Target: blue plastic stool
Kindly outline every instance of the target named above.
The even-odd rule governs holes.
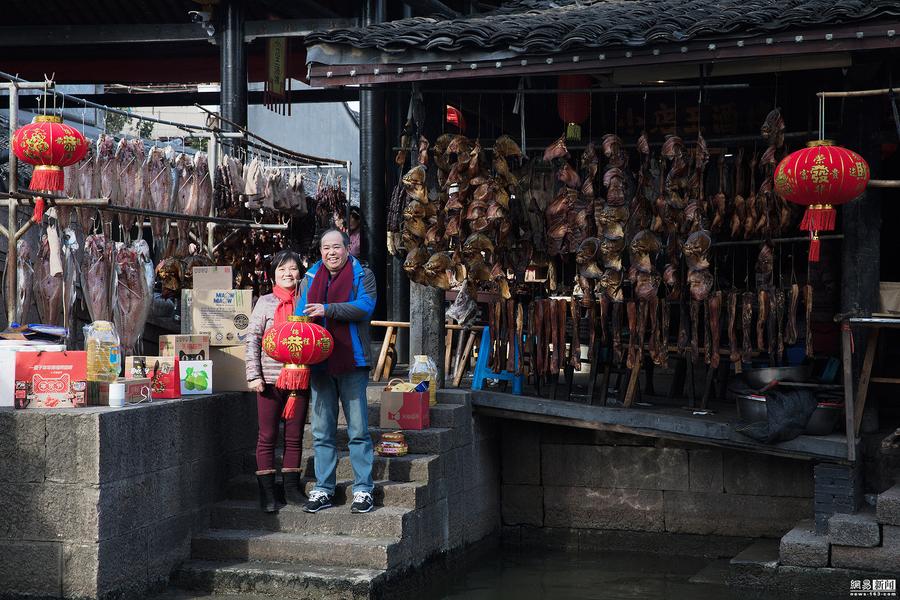
[[[511,373],[505,370],[499,373],[495,373],[489,370],[487,364],[488,358],[490,351],[490,334],[489,329],[486,325],[483,330],[478,356],[473,377],[472,390],[483,390],[484,379],[493,379],[512,382],[512,393],[516,395],[521,395],[524,381],[524,376]],[[515,350],[515,363],[518,368],[519,358],[518,346]]]

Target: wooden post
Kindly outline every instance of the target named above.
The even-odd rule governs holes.
[[[8,244],[6,272],[6,287],[5,291],[8,325],[18,318],[17,312],[16,249],[17,241],[15,235],[17,229],[16,210],[17,204],[12,198],[8,198],[6,203],[8,212],[7,235]],[[8,88],[9,92],[9,140],[11,146],[13,136],[17,128],[18,114],[18,91],[14,84],[10,84]],[[9,157],[8,191],[12,193],[17,191],[17,158],[10,145]]]
[[[854,424],[854,417],[855,413],[854,406],[853,380],[852,373],[852,356],[851,347],[853,343],[852,338],[852,331],[848,328],[844,328],[842,332],[842,355],[845,401],[845,419],[847,451],[847,459],[852,462],[856,460],[856,438]]]
[[[844,238],[842,242],[841,267],[841,313],[859,311],[860,316],[868,316],[878,310],[880,271],[880,243],[882,190],[868,187],[862,197],[842,206],[841,211]],[[859,152],[868,163],[874,174],[879,174],[881,165],[880,146],[880,120],[881,98],[876,98],[846,99],[845,117],[838,142]],[[851,354],[845,349],[844,360],[851,359],[852,377],[858,378],[868,343],[866,336],[856,336],[855,351]],[[873,397],[867,403],[862,419],[861,431],[870,432],[878,429],[878,399]],[[847,82],[852,87],[865,87],[869,79],[862,79],[862,72],[857,72],[854,82]]]

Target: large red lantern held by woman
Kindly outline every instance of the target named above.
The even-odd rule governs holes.
[[[78,130],[61,122],[63,118],[56,116],[43,115],[34,117],[32,123],[19,128],[13,136],[13,150],[18,159],[35,166],[29,189],[35,191],[60,191],[64,189],[64,179],[63,168],[78,162],[87,154],[88,142]]]
[[[590,115],[590,94],[586,92],[568,92],[564,90],[582,90],[591,88],[592,80],[589,75],[567,74],[558,76],[558,115],[567,124],[566,135],[567,140],[581,140],[581,130],[580,123],[584,122]]]
[[[819,231],[830,231],[835,229],[836,212],[834,206],[849,202],[863,193],[870,177],[869,166],[860,155],[850,150],[834,145],[830,140],[820,140],[807,143],[807,148],[793,152],[782,160],[776,168],[774,179],[775,192],[792,203],[808,206],[799,229],[810,232],[811,243],[809,253],[809,261],[819,261]]]
[[[289,316],[286,322],[274,326],[265,332],[262,341],[262,349],[273,359],[285,364],[275,384],[277,388],[291,391],[283,413],[285,419],[292,419],[294,414],[297,391],[309,389],[310,373],[309,365],[320,363],[328,359],[333,349],[333,338],[325,328],[312,322],[309,317],[299,316]]]

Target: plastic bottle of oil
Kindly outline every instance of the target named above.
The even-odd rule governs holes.
[[[437,384],[437,368],[433,360],[426,355],[415,355],[413,363],[410,368],[409,377],[411,383],[417,384],[424,380],[428,380],[429,394],[429,405],[434,406],[437,402],[436,398]]]
[[[114,382],[119,375],[121,364],[120,339],[113,323],[106,321],[95,321],[90,325],[85,327],[85,346],[87,357],[87,380],[98,382]]]

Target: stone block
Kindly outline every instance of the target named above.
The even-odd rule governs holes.
[[[781,563],[787,565],[809,567],[827,567],[829,563],[829,542],[826,536],[816,535],[813,520],[804,520],[781,538],[779,553]]]
[[[143,597],[148,588],[148,564],[149,560],[148,543],[150,528],[141,528],[116,537],[106,539],[99,542],[98,559],[99,563],[97,584],[98,596],[107,595],[131,598]]]
[[[123,479],[147,472],[151,444],[150,421],[146,415],[157,407],[147,406],[128,410],[109,411],[99,414],[99,461],[100,483],[104,483]]]
[[[596,487],[659,490],[687,490],[689,483],[689,466],[687,450],[679,448],[659,448],[623,446],[602,447],[601,458],[602,462],[599,469],[592,469],[593,478],[591,485]]]
[[[457,493],[449,495],[447,499],[447,510],[448,536],[447,541],[449,549],[455,549],[464,546],[466,521],[465,512],[467,509],[467,495],[461,491]]]
[[[99,413],[82,414],[67,412],[65,413],[47,413],[46,418],[46,479],[57,483],[78,483],[99,484]]]
[[[471,447],[471,452],[464,454],[464,457],[471,457],[471,463],[472,467],[471,472],[467,470],[467,474],[471,481],[473,486],[479,486],[491,481],[499,481],[500,477],[500,466],[499,447],[497,441],[493,439],[484,439],[486,440],[475,441]]]
[[[688,453],[689,461],[689,491],[714,492],[724,492],[723,458],[721,449],[690,449]]]
[[[504,525],[529,525],[539,527],[543,526],[543,487],[527,485],[502,485],[501,491],[502,521]]]
[[[5,515],[0,521],[0,539],[64,540],[73,541],[96,541],[98,533],[98,513],[99,489],[66,484],[16,484],[2,483],[0,487],[0,515]]]
[[[174,567],[190,557],[190,541],[193,533],[198,530],[195,524],[198,517],[194,512],[177,516],[155,523],[149,529],[148,552],[148,572],[151,583],[156,583],[167,580]]]
[[[580,530],[568,527],[546,527],[539,528],[523,526],[520,533],[520,543],[523,548],[544,548],[554,550],[577,551],[579,546]]]
[[[881,542],[881,528],[875,518],[874,512],[870,510],[866,510],[853,514],[835,514],[828,519],[828,538],[830,543],[846,546],[869,547],[878,546]]]
[[[715,558],[733,557],[753,542],[752,538],[728,536],[717,536],[634,531],[624,531],[597,529],[580,529],[579,534],[579,550],[594,552],[618,551],[637,552],[667,556]]]
[[[724,453],[724,477],[725,491],[730,494],[769,496],[785,496],[811,498],[813,494],[813,468],[809,462],[793,459],[742,452],[730,451]]]
[[[581,487],[550,487],[545,487],[544,525],[550,527],[565,527],[603,529],[619,529],[645,531],[663,531],[665,527],[663,492],[655,490],[621,489]]]
[[[541,481],[548,486],[588,486],[595,482],[594,473],[602,469],[603,463],[602,447],[579,445],[541,444]]]
[[[63,557],[63,575],[62,586],[63,596],[67,598],[91,598],[97,596],[98,573],[98,564],[99,543],[80,544],[64,543],[62,547]]]
[[[61,561],[60,556],[62,545],[56,542],[12,541],[0,541],[0,595],[25,596],[59,596],[61,591],[62,574],[60,570]]]
[[[539,484],[541,480],[541,457],[540,426],[533,423],[505,420],[500,423],[501,455],[501,471],[503,483],[511,484]]]
[[[144,416],[146,423],[148,438],[148,445],[142,448],[128,448],[128,450],[146,453],[146,471],[156,471],[172,467],[185,460],[184,456],[189,448],[187,438],[191,435],[184,426],[188,418],[185,405],[181,402],[163,404],[151,407]]]
[[[864,548],[850,546],[832,545],[831,554],[831,563],[833,567],[852,569],[859,569],[876,572],[895,574],[900,573],[900,527],[889,525],[882,525],[882,543],[880,547]]]
[[[0,482],[40,483],[44,481],[46,460],[45,452],[46,446],[46,428],[45,413],[36,411],[0,410]]]
[[[100,495],[100,510],[99,535],[101,540],[116,538],[130,531],[145,527],[157,520],[158,499],[155,494],[157,478],[152,474],[140,474],[136,476],[107,483],[101,486]]]
[[[876,515],[878,522],[887,525],[900,526],[900,484],[897,484],[878,495]]]
[[[781,537],[800,520],[812,514],[812,501],[808,498],[753,496],[700,492],[664,491],[666,530],[673,533],[709,534],[749,537]]]
[[[192,510],[192,502],[194,495],[191,464],[182,464],[153,473],[153,488],[152,492],[155,500],[154,520],[160,521]]]
[[[473,438],[476,441],[494,438],[498,437],[500,428],[498,420],[492,418],[481,416],[473,416],[471,419],[467,418],[463,421],[466,424],[471,421]]]
[[[452,439],[451,446],[455,448],[470,445],[475,440],[474,433],[474,425],[470,424],[467,424],[462,426],[453,428],[451,429],[452,433]]]

